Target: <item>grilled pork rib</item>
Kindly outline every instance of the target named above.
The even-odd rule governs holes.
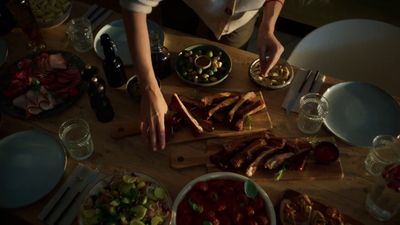
[[[186,107],[182,102],[179,97],[176,93],[174,93],[171,100],[171,106],[188,124],[193,134],[197,136],[202,134],[204,132],[203,128],[199,123],[192,115]]]
[[[230,111],[229,111],[228,115],[229,119],[228,117],[229,122],[232,122],[233,119],[235,114],[240,107],[247,101],[251,100],[257,97],[256,93],[254,92],[247,92],[240,97],[239,102],[238,100]]]

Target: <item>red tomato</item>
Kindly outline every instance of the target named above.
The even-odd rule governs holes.
[[[206,182],[202,181],[201,181],[197,183],[196,183],[193,188],[193,190],[197,190],[199,191],[206,192],[208,189],[208,184]]]
[[[257,215],[257,221],[259,225],[269,225],[269,221],[267,216],[263,215],[259,215],[258,217]]]

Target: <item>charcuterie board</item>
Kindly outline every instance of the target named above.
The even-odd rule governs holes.
[[[342,179],[344,175],[341,163],[340,157],[334,162],[325,165],[316,163],[312,157],[308,157],[305,163],[305,168],[301,171],[287,169],[282,171],[277,169],[273,170],[262,169],[258,169],[253,176],[256,179],[278,179],[278,175],[280,180],[310,180],[333,179]],[[238,139],[239,137],[234,138],[228,138],[221,140],[208,140],[205,149],[193,148],[186,148],[183,146],[176,147],[171,149],[170,158],[170,166],[177,169],[182,169],[197,166],[205,166],[208,171],[223,171],[210,162],[210,156],[221,150],[222,144],[234,141],[234,139]],[[334,137],[325,137],[321,138],[317,138],[321,141],[324,140],[334,140]],[[242,171],[233,171],[235,172],[242,173]]]
[[[79,57],[69,52],[54,50],[48,50],[31,54],[21,58],[3,69],[0,73],[0,107],[2,111],[9,115],[24,119],[31,119],[44,118],[64,110],[73,105],[83,94],[86,90],[87,86],[86,82],[81,79],[81,72],[84,68],[85,64]]]

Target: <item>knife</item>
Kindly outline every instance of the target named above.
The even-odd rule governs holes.
[[[307,74],[300,87],[295,95],[289,102],[286,108],[286,114],[288,115],[293,109],[293,108],[298,101],[301,96],[300,96],[305,85],[310,77],[312,73],[311,69]]]

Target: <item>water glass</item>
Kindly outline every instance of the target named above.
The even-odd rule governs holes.
[[[366,170],[373,176],[380,176],[384,170],[385,167],[396,162],[400,162],[400,144],[396,138],[389,135],[379,135],[374,138],[372,147],[369,152],[364,162]]]
[[[400,212],[400,177],[398,177],[400,174],[400,165],[396,165],[397,169],[392,170],[392,175],[385,178],[382,176],[377,176],[369,191],[366,198],[365,205],[366,209],[372,216],[378,220],[382,221],[386,221],[391,219],[394,215]]]
[[[70,42],[75,50],[78,52],[86,52],[92,49],[93,47],[93,36],[92,29],[90,21],[87,18],[81,17],[77,18],[75,18],[70,20],[68,24],[67,23],[66,33]]]
[[[300,130],[301,131],[306,134],[312,134],[317,133],[320,129],[324,119],[327,115],[328,111],[328,102],[324,97],[317,93],[309,93],[303,96],[302,96],[300,100],[300,104],[299,113],[297,121],[297,125]]]
[[[82,119],[71,119],[61,124],[59,131],[59,136],[63,144],[69,153],[71,157],[77,160],[83,160],[89,158],[93,154],[94,150],[93,142],[92,142],[90,130],[88,123]]]

